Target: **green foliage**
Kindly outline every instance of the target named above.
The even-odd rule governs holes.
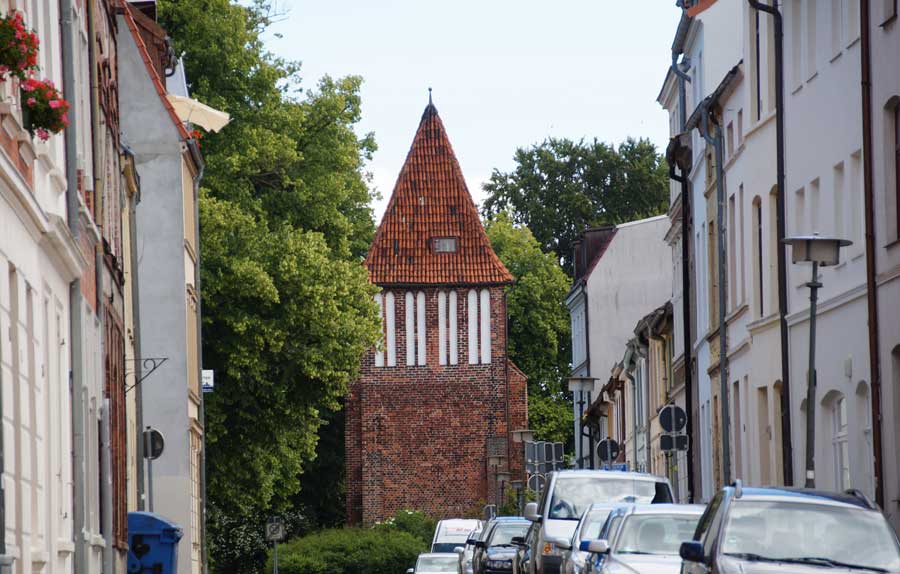
[[[392,532],[403,532],[409,534],[422,541],[425,545],[430,547],[437,524],[437,520],[420,511],[406,510],[399,510],[394,516],[376,525],[376,529]]]
[[[616,147],[596,140],[590,142],[551,138],[529,148],[519,148],[515,154],[516,167],[511,173],[505,173],[495,170],[483,189],[489,194],[482,207],[484,216],[491,218],[502,212],[510,211],[516,223],[529,227],[545,252],[555,253],[568,275],[572,273],[572,254],[574,241],[585,228],[607,224],[616,224],[664,213],[668,205],[668,179],[666,163],[653,144],[644,139],[630,139]]]
[[[398,574],[413,566],[419,553],[427,551],[428,544],[406,532],[380,528],[367,529],[357,528],[346,528],[321,531],[279,546],[279,571],[283,574],[344,574],[352,572],[364,572],[368,574]],[[272,559],[270,555],[266,571],[272,571]]]
[[[334,418],[351,380],[357,375],[360,356],[378,337],[378,319],[362,258],[374,233],[365,165],[375,148],[371,135],[357,137],[353,130],[360,118],[359,77],[323,78],[313,90],[300,89],[299,64],[276,58],[264,48],[261,36],[273,16],[268,0],[237,4],[229,0],[159,0],[159,20],[172,37],[176,53],[184,53],[192,96],[231,115],[233,121],[220,132],[207,134],[203,140],[205,170],[200,197],[204,367],[217,370],[217,392],[207,396],[206,421],[210,552],[216,573],[252,574],[262,572],[267,548],[260,535],[266,519],[274,513],[286,517],[295,534],[341,521],[343,474],[333,455],[342,453],[342,423]],[[328,438],[319,446],[319,434],[327,421]],[[318,474],[312,479],[303,475],[312,468]],[[301,496],[301,482],[310,489]]]
[[[514,223],[511,215],[502,211],[486,222],[486,231],[496,253],[516,279],[515,283],[507,289],[507,307],[509,318],[509,356],[529,378],[529,426],[536,431],[537,439],[570,442],[573,432],[572,411],[565,384],[571,358],[570,319],[564,301],[569,288],[569,280],[560,267],[554,255],[543,252],[539,243],[527,227]]]

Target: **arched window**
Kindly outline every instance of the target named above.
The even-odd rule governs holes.
[[[380,337],[376,344],[375,355],[375,367],[384,367],[384,352],[383,329],[384,303],[382,294],[378,293],[373,297],[378,308],[379,322],[382,332],[382,337]]]
[[[822,402],[825,412],[829,414],[830,421],[834,490],[845,490],[851,488],[850,457],[848,406],[844,395],[837,391],[831,391],[823,398]]]
[[[458,318],[457,320],[458,307],[457,292],[452,290],[449,294],[449,365],[458,365]]]
[[[860,381],[857,386],[856,393],[857,414],[855,423],[852,427],[860,429],[855,441],[855,449],[861,458],[862,474],[864,480],[862,489],[867,496],[874,498],[875,493],[874,482],[874,473],[872,425],[872,416],[868,384],[864,381]]]
[[[467,311],[468,319],[467,323],[468,331],[468,360],[469,364],[478,364],[478,296],[475,290],[469,290],[467,296]]]
[[[415,338],[415,299],[412,292],[405,292],[405,326],[406,348],[406,366],[415,366],[415,355],[416,351]]]
[[[417,295],[416,300],[416,319],[417,357],[417,365],[422,366],[426,365],[426,317],[425,296],[424,292],[419,291]]]
[[[388,292],[385,296],[386,337],[386,344],[387,366],[392,367],[396,366],[396,329],[395,306],[395,297],[392,292]]]
[[[485,289],[480,292],[480,329],[481,363],[486,364],[491,363],[491,348],[492,344],[491,321],[490,311],[491,307],[490,300],[490,291]]]
[[[441,290],[438,294],[438,327],[439,365],[448,365],[447,349],[448,345],[447,310],[447,293]]]
[[[888,240],[897,240],[900,236],[900,96],[894,96],[888,100],[884,108],[885,115],[884,120],[884,150],[886,160],[884,166],[884,178],[885,202],[888,217],[886,233]]]
[[[758,196],[752,200],[752,221],[751,225],[753,232],[752,259],[754,306],[757,317],[762,317],[764,313],[764,291],[763,270],[764,266],[763,261],[763,244],[764,238],[762,206],[761,198]]]

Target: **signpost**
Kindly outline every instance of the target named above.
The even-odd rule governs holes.
[[[154,428],[147,426],[143,434],[144,445],[143,456],[147,459],[148,471],[148,503],[149,511],[153,512],[153,480],[152,461],[159,458],[164,451],[165,441],[161,432]]]
[[[620,448],[617,442],[614,440],[607,438],[600,442],[597,447],[597,452],[601,462],[604,466],[610,464],[617,459],[620,453]]]
[[[285,525],[281,518],[272,516],[267,522],[265,530],[266,540],[273,543],[273,574],[278,574],[278,556],[277,552],[278,542],[283,540],[285,537]]]
[[[659,421],[665,433],[660,436],[660,447],[662,451],[669,452],[674,450],[685,451],[689,449],[689,438],[684,432],[687,421],[687,415],[683,408],[673,404],[669,404],[662,408],[659,414]]]

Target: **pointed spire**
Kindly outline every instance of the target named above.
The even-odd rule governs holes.
[[[442,122],[433,104],[429,101],[396,184],[366,260],[371,282],[382,285],[481,285],[510,283],[513,278],[494,252],[487,237]]]
[[[431,106],[433,105],[432,98],[432,88],[428,86],[429,101],[428,103],[430,107]]]

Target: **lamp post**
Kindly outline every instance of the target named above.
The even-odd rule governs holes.
[[[495,484],[494,495],[498,494],[499,488],[499,476],[500,474],[499,469],[506,457],[502,455],[489,455],[487,461],[492,473],[494,477]],[[498,508],[501,501],[495,499],[495,504]]]
[[[822,237],[814,233],[814,235],[785,238],[783,242],[792,247],[792,263],[812,262],[812,278],[806,285],[810,288],[810,319],[809,352],[807,382],[806,458],[806,470],[805,487],[815,488],[815,426],[816,374],[815,370],[816,316],[817,292],[822,285],[818,280],[818,267],[837,265],[840,260],[840,247],[851,245],[851,241],[843,239]]]
[[[584,393],[592,393],[594,389],[594,384],[597,379],[593,377],[573,376],[568,379],[568,391],[575,393],[579,393],[579,400],[575,402],[579,405],[578,426],[578,432],[576,438],[576,452],[581,453],[583,445],[583,420],[585,400],[584,399]],[[589,437],[590,468],[593,468],[593,438]],[[584,468],[584,456],[579,456],[577,462],[578,468]]]

